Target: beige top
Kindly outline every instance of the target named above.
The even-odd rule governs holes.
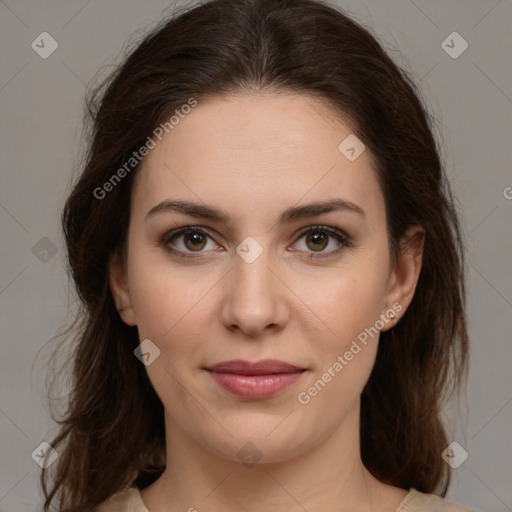
[[[475,512],[475,511],[432,494],[424,494],[412,488],[399,505],[395,512]],[[149,512],[143,503],[138,487],[130,487],[114,495],[98,507],[97,512]]]

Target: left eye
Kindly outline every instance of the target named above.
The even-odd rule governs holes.
[[[329,251],[324,251],[329,244],[330,239],[334,238],[338,242],[338,246],[347,246],[349,245],[347,236],[341,232],[326,227],[318,226],[309,229],[301,233],[298,240],[304,239],[305,246],[315,252],[324,252],[333,253],[338,251],[339,247]]]

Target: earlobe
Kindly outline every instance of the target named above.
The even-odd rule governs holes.
[[[131,303],[131,301],[126,274],[123,264],[117,258],[113,258],[110,263],[109,268],[109,282],[110,288],[116,307],[123,322],[130,326],[134,326],[137,325],[134,312]]]
[[[390,275],[388,291],[386,297],[386,304],[387,308],[394,311],[395,317],[383,331],[387,330],[395,325],[403,315],[413,299],[422,266],[425,235],[424,227],[419,226],[410,226],[400,242],[400,251],[397,257],[396,265]]]

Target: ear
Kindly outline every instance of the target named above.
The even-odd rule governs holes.
[[[422,266],[425,231],[423,227],[416,225],[409,227],[400,241],[400,248],[395,267],[391,269],[386,296],[385,303],[388,309],[394,311],[395,317],[381,330],[386,331],[395,325],[408,307],[412,301]]]
[[[132,326],[137,325],[134,312],[132,307],[127,278],[125,269],[122,261],[115,255],[111,260],[109,266],[109,283],[113,298],[121,318],[127,325]]]

